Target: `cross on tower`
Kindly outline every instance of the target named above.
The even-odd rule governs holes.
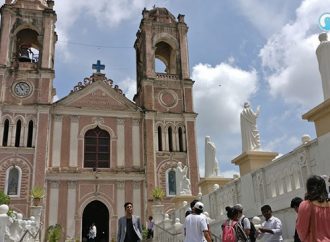
[[[92,69],[97,71],[95,72],[97,73],[102,73],[100,71],[105,69],[105,65],[101,64],[100,59],[99,61],[98,59],[96,64],[92,64]]]

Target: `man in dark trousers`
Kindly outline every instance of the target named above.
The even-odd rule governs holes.
[[[121,217],[118,221],[118,225],[117,242],[140,242],[142,239],[142,230],[140,218],[137,216],[133,215],[133,205],[131,202],[127,202],[124,204],[125,212],[125,216]]]

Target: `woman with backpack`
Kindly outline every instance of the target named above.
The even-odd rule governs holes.
[[[222,242],[243,242],[248,241],[248,238],[245,233],[242,227],[238,221],[239,217],[239,213],[238,210],[233,207],[227,207],[225,208],[227,212],[227,216],[228,218],[222,225]]]

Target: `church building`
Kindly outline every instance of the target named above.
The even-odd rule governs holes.
[[[139,215],[144,223],[151,212],[153,202],[152,191],[156,186],[162,188],[166,194],[164,202],[166,210],[174,209],[173,199],[178,195],[176,169],[179,163],[188,168],[187,175],[190,181],[192,197],[197,195],[199,178],[196,142],[196,115],[193,105],[193,82],[190,78],[189,69],[187,35],[188,28],[184,20],[184,15],[180,15],[176,18],[165,8],[144,9],[134,45],[136,53],[136,78],[137,92],[133,100],[129,100],[111,78],[101,72],[104,67],[99,60],[94,66],[90,77],[79,77],[82,81],[76,84],[68,95],[55,102],[56,87],[52,85],[56,71],[54,67],[57,37],[55,25],[57,19],[53,0],[7,0],[1,8],[0,51],[0,190],[11,197],[10,207],[26,216],[30,216],[32,207],[31,190],[36,187],[42,187],[46,193],[41,203],[42,209],[43,235],[49,225],[61,224],[64,238],[84,240],[87,235],[89,226],[94,222],[98,232],[98,241],[109,241],[116,236],[118,218],[124,215],[124,203],[130,200],[134,205],[134,214]],[[163,62],[167,69],[162,73],[156,73],[155,68],[155,60]]]

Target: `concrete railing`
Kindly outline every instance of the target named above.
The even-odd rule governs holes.
[[[263,205],[268,204],[272,207],[273,215],[281,219],[283,226],[283,236],[286,241],[291,241],[293,237],[296,217],[295,212],[290,207],[290,202],[292,198],[297,196],[303,197],[305,193],[305,184],[308,177],[313,174],[330,174],[329,171],[323,170],[324,164],[319,164],[317,140],[313,140],[300,146],[291,152],[274,160],[268,165],[262,168],[238,178],[208,194],[204,194],[200,198],[204,205],[205,210],[210,216],[210,225],[211,231],[215,236],[220,236],[221,232],[221,225],[226,218],[226,214],[225,207],[239,203],[243,205],[245,215],[248,217],[258,216],[262,218],[260,209]],[[172,229],[176,220],[184,223],[184,215],[188,208],[190,200],[183,203],[183,206],[177,209],[171,214],[169,214],[167,228]],[[165,223],[166,218],[161,222]],[[166,240],[156,240],[159,241],[168,241]]]
[[[35,242],[40,241],[40,232],[41,228],[40,223],[40,216],[42,207],[31,207],[31,213],[35,216],[32,216],[28,219],[23,219],[23,215],[20,213],[12,212],[10,216],[7,215],[9,208],[7,205],[4,204],[0,206],[0,242]]]

